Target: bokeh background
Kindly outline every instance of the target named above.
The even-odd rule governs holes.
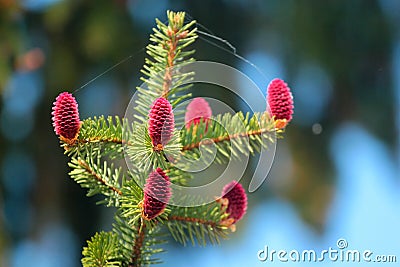
[[[239,54],[251,61],[263,72],[264,77],[251,65],[234,56],[231,48],[224,43],[204,35],[195,46],[197,58],[224,62],[245,72],[264,90],[268,80],[277,77],[285,79],[292,88],[295,100],[295,116],[283,140],[279,140],[275,161],[267,180],[259,190],[249,195],[248,215],[238,224],[238,231],[219,246],[199,247],[183,247],[172,242],[165,248],[169,251],[161,256],[165,266],[292,266],[294,263],[260,262],[256,253],[263,248],[292,250],[336,248],[338,238],[347,239],[349,249],[371,249],[375,254],[396,255],[397,265],[400,260],[400,139],[400,0],[341,0],[329,1],[307,0],[204,0],[200,1],[150,0],[0,0],[0,266],[9,267],[71,267],[80,266],[81,248],[96,231],[110,229],[113,212],[95,205],[96,198],[85,198],[85,191],[68,178],[67,160],[52,129],[50,115],[52,103],[59,92],[76,90],[113,65],[128,57],[124,62],[75,93],[80,109],[81,118],[96,115],[122,114],[139,81],[139,72],[145,56],[143,52],[156,17],[166,20],[166,10],[183,10],[200,23],[199,29],[230,41]],[[315,266],[348,265],[344,262],[332,263],[328,260],[322,263],[301,263],[295,266]],[[244,177],[243,184],[250,182]]]

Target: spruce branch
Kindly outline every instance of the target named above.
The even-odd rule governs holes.
[[[139,221],[140,222],[138,226],[137,225],[137,230],[138,234],[135,240],[133,247],[133,251],[132,255],[131,264],[128,266],[131,267],[135,267],[140,266],[141,259],[142,255],[142,250],[144,243],[145,239],[146,225]]]
[[[96,234],[87,242],[88,246],[84,248],[82,252],[83,257],[81,261],[84,267],[118,267],[122,266],[121,258],[120,253],[118,237],[115,233],[109,232],[101,232]]]
[[[67,155],[71,156],[84,155],[89,152],[96,153],[92,156],[106,156],[113,158],[121,158],[123,154],[123,146],[127,143],[123,140],[123,136],[129,131],[128,125],[126,121],[122,122],[118,116],[113,117],[108,115],[107,119],[103,116],[85,119],[81,124],[79,135],[73,144],[64,143],[63,145]]]
[[[167,51],[166,60],[166,64],[163,84],[162,89],[162,97],[167,98],[172,84],[172,79],[173,75],[172,70],[175,65],[176,61],[176,57],[181,51],[176,49],[179,41],[184,38],[188,36],[188,30],[182,30],[184,19],[184,13],[175,13],[170,12],[167,14],[169,22],[169,26],[166,35],[171,38],[165,42],[164,47]],[[161,25],[163,24],[160,21],[157,22]]]
[[[217,227],[218,225],[215,221],[207,220],[199,218],[190,217],[186,217],[180,216],[172,215],[168,217],[168,221],[179,221],[192,223],[196,224],[200,224],[212,227]]]
[[[133,165],[144,172],[148,171],[152,168],[160,167],[166,170],[168,169],[168,162],[166,162],[166,155],[174,158],[180,156],[181,144],[180,137],[178,131],[174,130],[170,141],[159,151],[155,150],[150,137],[148,133],[148,127],[145,123],[139,124],[134,124],[133,129],[131,136],[127,142],[126,153]]]
[[[189,180],[193,179],[193,175],[189,172],[187,172],[171,164],[169,164],[168,163],[167,168],[165,171],[168,176],[169,176],[172,183],[178,185],[185,186],[187,185]]]
[[[138,185],[137,180],[143,180],[141,179],[137,179],[133,178],[128,181],[124,185],[121,199],[120,212],[120,217],[126,220],[129,225],[135,225],[139,221],[141,213],[141,209],[140,204],[143,198],[143,192],[142,188]]]
[[[160,228],[150,224],[143,220],[139,220],[133,225],[130,224],[117,213],[113,227],[114,231],[119,238],[120,244],[121,256],[123,260],[123,266],[133,266],[137,267],[160,263],[161,261],[153,256],[164,251],[159,246],[165,242],[163,234],[159,233]]]
[[[229,114],[218,115],[206,121],[202,120],[197,124],[185,129],[181,132],[182,148],[183,156],[187,153],[199,153],[200,145],[204,148],[205,152],[210,151],[210,146],[214,144],[217,149],[217,154],[216,161],[220,163],[224,162],[228,159],[237,158],[241,155],[253,154],[260,151],[262,147],[267,148],[269,144],[273,143],[275,135],[282,131],[276,129],[274,120],[269,117],[268,113],[256,113],[251,116],[247,112],[245,116],[241,111],[233,115]]]
[[[119,195],[122,195],[122,192],[118,189],[112,185],[108,184],[106,180],[108,179],[101,176],[101,174],[95,172],[94,169],[92,169],[86,161],[79,159],[78,158],[78,162],[79,166],[85,169],[87,173],[88,173],[92,176],[99,182],[103,185],[107,187]]]
[[[194,50],[186,50],[187,47],[194,42],[197,37],[197,28],[193,28],[196,22],[194,20],[184,25],[185,16],[185,12],[176,12],[167,11],[168,23],[167,25],[156,19],[156,27],[150,37],[151,44],[148,45],[146,51],[150,58],[146,58],[144,68],[140,71],[145,75],[141,79],[145,84],[141,87],[137,87],[138,93],[138,98],[136,101],[137,106],[135,108],[138,113],[135,117],[143,122],[146,121],[149,109],[154,100],[159,97],[163,97],[169,100],[174,108],[180,102],[192,95],[186,91],[191,86],[190,81],[192,80],[194,73],[188,72],[189,73],[181,72],[183,66],[195,61],[192,57]]]
[[[102,194],[107,197],[99,203],[105,203],[109,206],[119,206],[119,199],[122,194],[120,180],[124,183],[125,178],[121,168],[115,168],[112,163],[109,167],[106,161],[101,162],[100,157],[95,161],[92,157],[82,158],[78,158],[72,157],[71,161],[69,165],[73,170],[69,173],[72,179],[76,181],[83,188],[87,188],[88,190],[87,196],[92,196],[98,194]]]
[[[158,18],[146,50],[148,56],[141,71],[144,84],[138,88],[134,118],[104,117],[95,117],[80,121],[77,102],[71,94],[64,92],[56,100],[53,107],[53,124],[67,155],[72,158],[68,165],[72,168],[69,174],[81,187],[88,189],[87,196],[101,194],[106,197],[99,203],[117,207],[112,232],[101,232],[94,235],[83,250],[82,263],[84,267],[133,267],[146,266],[160,262],[154,255],[163,251],[159,246],[165,242],[163,227],[177,241],[185,245],[189,242],[202,245],[217,243],[235,229],[236,222],[242,218],[247,208],[247,196],[241,184],[234,181],[224,186],[221,195],[209,204],[197,205],[193,195],[183,199],[186,207],[174,206],[172,199],[179,195],[171,184],[184,185],[192,178],[193,161],[224,163],[232,159],[238,160],[243,155],[253,154],[275,142],[276,135],[283,132],[293,113],[293,100],[288,85],[278,78],[268,86],[268,100],[272,113],[221,114],[211,118],[211,109],[206,102],[199,100],[185,111],[172,109],[192,95],[188,92],[194,77],[194,72],[185,72],[184,67],[196,61],[192,58],[194,51],[187,48],[197,39],[195,20],[185,24],[185,13],[167,11],[168,23],[164,24]],[[125,156],[129,170],[114,166]],[[178,120],[186,120],[182,130],[177,130],[177,126],[183,126]],[[136,118],[135,122],[127,121]]]
[[[194,207],[174,207],[168,216],[166,224],[173,238],[184,245],[189,241],[194,245],[197,243],[204,246],[209,242],[213,244],[219,243],[221,238],[226,238],[228,233],[228,228],[223,224],[228,217],[229,214],[225,213],[226,207],[222,206],[216,202]]]

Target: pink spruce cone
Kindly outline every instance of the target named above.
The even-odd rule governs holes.
[[[148,220],[150,220],[156,217],[162,213],[166,207],[170,199],[171,195],[170,181],[168,176],[164,172],[161,168],[157,168],[156,170],[150,173],[146,181],[144,188],[144,197],[142,205],[142,217]]]
[[[151,138],[153,146],[156,150],[162,150],[165,145],[169,142],[172,137],[174,128],[175,127],[174,116],[171,105],[167,99],[160,97],[155,100],[152,105],[150,110],[148,124],[148,133]]]
[[[222,193],[222,198],[224,198],[228,200],[228,205],[226,211],[226,212],[230,214],[228,218],[232,218],[233,219],[233,223],[235,223],[243,217],[246,212],[247,208],[247,196],[244,189],[241,184],[236,181],[232,181],[223,188]]]
[[[271,117],[274,117],[275,121],[280,122],[282,123],[277,124],[278,128],[283,128],[288,123],[292,120],[292,116],[294,107],[293,98],[290,89],[284,81],[280,79],[276,78],[276,79],[272,80],[268,86],[267,93],[267,99],[270,110]]]
[[[190,128],[192,124],[195,125],[199,124],[202,118],[207,124],[206,124],[208,127],[208,123],[209,119],[212,115],[212,111],[210,107],[208,102],[204,99],[200,97],[197,97],[192,100],[187,107],[187,112],[186,110],[185,118],[186,128]]]
[[[63,139],[68,142],[74,141],[77,137],[80,129],[81,123],[79,118],[78,105],[75,99],[71,94],[67,92],[63,92],[57,96],[52,109],[52,117],[54,129],[57,135],[58,135]]]

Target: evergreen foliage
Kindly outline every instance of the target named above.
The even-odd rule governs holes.
[[[169,233],[178,242],[204,245],[217,243],[235,229],[234,224],[226,210],[226,199],[219,199],[211,203],[190,207],[179,207],[168,203],[155,218],[148,218],[143,215],[144,195],[143,189],[150,172],[160,167],[169,178],[172,184],[185,186],[192,177],[191,173],[184,170],[180,164],[182,158],[196,159],[200,157],[200,152],[213,154],[212,147],[216,147],[216,162],[221,163],[245,155],[253,154],[272,143],[277,132],[275,121],[266,112],[252,114],[239,112],[235,114],[220,114],[206,120],[200,119],[197,123],[179,130],[173,129],[171,141],[161,147],[155,147],[148,130],[149,109],[156,98],[166,98],[173,107],[191,96],[187,91],[194,73],[180,72],[180,67],[195,61],[192,57],[195,51],[188,48],[197,39],[195,21],[184,24],[186,15],[182,12],[169,12],[167,25],[157,20],[147,48],[148,57],[142,70],[144,86],[137,88],[139,96],[136,101],[136,122],[130,122],[117,116],[106,118],[102,116],[84,119],[81,123],[79,134],[76,139],[66,142],[61,138],[61,145],[70,159],[70,177],[86,190],[88,197],[99,194],[105,197],[98,203],[117,208],[112,232],[101,232],[94,235],[83,250],[82,264],[86,267],[145,266],[160,262],[156,254],[162,252],[160,245],[166,241],[165,233]],[[120,159],[128,158],[132,166],[129,170],[120,166]],[[188,202],[192,201],[188,195]]]

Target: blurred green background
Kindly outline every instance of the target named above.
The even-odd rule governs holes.
[[[56,96],[63,91],[73,92],[113,65],[130,56],[127,60],[75,93],[82,118],[95,115],[123,115],[128,102],[140,80],[139,71],[144,61],[144,49],[156,17],[166,21],[166,10],[185,11],[200,23],[201,30],[224,38],[236,47],[238,53],[256,64],[265,75],[261,76],[252,66],[232,55],[227,45],[204,35],[195,45],[197,59],[223,62],[241,70],[252,78],[264,91],[268,81],[275,77],[284,78],[292,89],[295,100],[295,115],[284,140],[279,140],[275,161],[268,179],[258,191],[249,195],[248,216],[238,224],[238,231],[218,247],[184,248],[173,243],[168,247],[169,253],[162,255],[166,266],[246,266],[267,265],[257,260],[257,251],[267,245],[277,249],[323,249],[334,245],[339,237],[346,238],[352,248],[374,249],[379,254],[395,254],[400,262],[399,200],[400,142],[400,0],[327,0],[205,0],[199,1],[145,0],[0,0],[0,266],[80,266],[81,248],[96,231],[110,228],[113,213],[95,205],[96,199],[85,198],[85,191],[68,178],[67,162],[51,124],[51,107]]]

